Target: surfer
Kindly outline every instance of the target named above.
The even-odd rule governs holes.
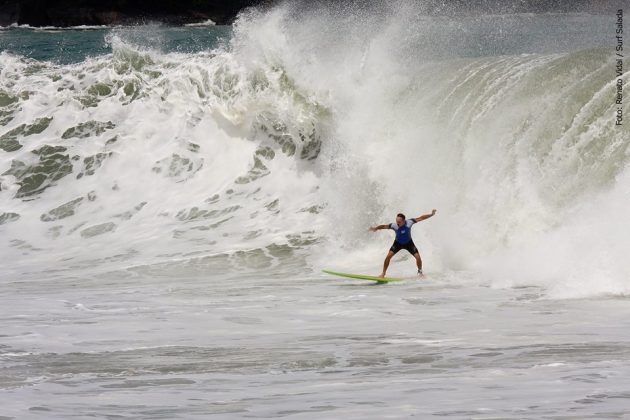
[[[436,214],[436,210],[434,208],[430,214],[426,214],[416,218],[406,219],[405,215],[401,213],[398,214],[396,218],[396,223],[387,224],[370,227],[369,230],[373,232],[378,230],[387,229],[391,229],[395,231],[396,236],[395,240],[388,253],[384,261],[382,274],[378,277],[384,278],[391,259],[396,253],[402,249],[406,250],[415,257],[418,270],[418,275],[422,275],[422,261],[418,250],[413,242],[411,235],[411,227],[416,223],[428,219]]]

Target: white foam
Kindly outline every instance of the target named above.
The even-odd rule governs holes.
[[[215,26],[216,24],[215,22],[210,19],[208,19],[202,22],[192,23],[186,24],[183,26],[192,27],[202,27]]]

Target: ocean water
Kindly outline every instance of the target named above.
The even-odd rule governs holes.
[[[309,7],[286,4],[241,15],[234,26],[46,29],[4,28],[0,33],[0,419],[133,418],[153,419],[230,418],[363,419],[368,418],[581,419],[630,418],[630,222],[629,122],[616,127],[615,15],[564,14],[428,17],[419,4]],[[367,227],[391,222],[398,211],[416,217],[437,208],[436,216],[412,228],[423,258],[426,277],[417,280],[413,258],[400,252],[387,273],[407,280],[385,285],[325,276],[322,268],[377,275],[393,238],[390,231],[368,232]]]

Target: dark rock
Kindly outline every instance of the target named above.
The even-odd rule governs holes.
[[[4,1],[6,2],[0,2],[0,26],[7,26],[18,21],[19,19],[19,9],[18,2],[10,2]]]
[[[0,0],[0,25],[5,26],[15,23],[22,25],[26,24],[37,27],[46,26],[67,27],[72,26],[89,25],[139,24],[149,22],[162,22],[168,24],[181,24],[202,22],[210,19],[218,24],[231,24],[241,9],[265,3],[269,3],[273,0],[181,0],[110,0]]]

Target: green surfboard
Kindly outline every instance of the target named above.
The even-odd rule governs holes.
[[[404,279],[396,278],[383,278],[371,276],[367,276],[354,274],[343,273],[327,270],[321,270],[325,273],[333,275],[338,276],[356,279],[374,281],[381,283],[393,282],[397,281],[401,281]]]

